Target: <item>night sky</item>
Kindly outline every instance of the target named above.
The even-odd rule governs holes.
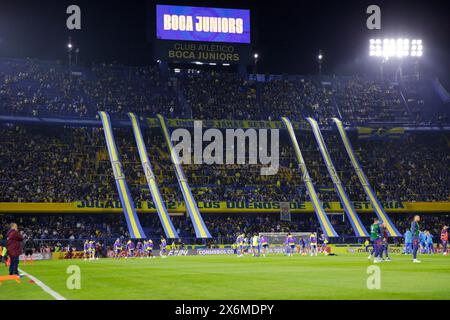
[[[258,68],[259,72],[312,74],[317,72],[316,57],[319,49],[323,50],[325,58],[323,72],[329,74],[341,74],[364,73],[374,62],[368,56],[368,39],[376,37],[398,37],[423,38],[425,50],[422,62],[433,74],[450,77],[450,1],[394,1],[302,1],[270,1],[264,0],[242,1],[156,1],[159,3],[234,8],[247,8],[251,10],[252,26],[252,46],[261,56]],[[63,0],[46,1],[0,0],[0,57],[29,57],[53,60],[66,60],[65,45],[69,36],[81,51],[80,60],[87,64],[93,61],[114,61],[130,65],[153,64],[152,48],[154,35],[154,13],[155,1],[141,0],[118,1],[112,0],[67,1]],[[70,31],[66,29],[66,7],[72,4],[80,5],[82,12],[82,31]],[[380,31],[371,31],[366,28],[366,9],[371,3],[381,6],[382,23]]]

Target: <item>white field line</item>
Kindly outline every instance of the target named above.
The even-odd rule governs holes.
[[[19,268],[19,272],[23,274],[33,281],[47,293],[57,300],[66,300],[66,298],[65,298],[58,293],[53,290],[41,281],[33,276],[27,273],[20,269]]]

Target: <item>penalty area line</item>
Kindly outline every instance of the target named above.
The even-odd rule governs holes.
[[[52,296],[54,299],[59,300],[66,300],[66,298],[65,298],[55,291],[53,290],[41,281],[33,276],[20,269],[18,269],[20,273],[21,273],[27,277],[35,283],[45,292]]]

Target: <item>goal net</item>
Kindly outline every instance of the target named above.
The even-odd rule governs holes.
[[[286,238],[288,234],[287,232],[278,232],[266,233],[262,232],[264,233],[259,233],[259,237],[264,236],[268,239],[269,245],[284,245]],[[306,241],[308,241],[311,234],[311,232],[291,232],[291,234],[295,239],[296,243],[298,243],[299,239],[303,237]]]

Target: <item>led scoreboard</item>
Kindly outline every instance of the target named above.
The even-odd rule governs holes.
[[[227,64],[245,64],[249,62],[251,37],[250,28],[250,11],[243,9],[232,9],[181,6],[161,5],[156,5],[156,37],[155,54],[158,59],[171,62],[197,62]]]

